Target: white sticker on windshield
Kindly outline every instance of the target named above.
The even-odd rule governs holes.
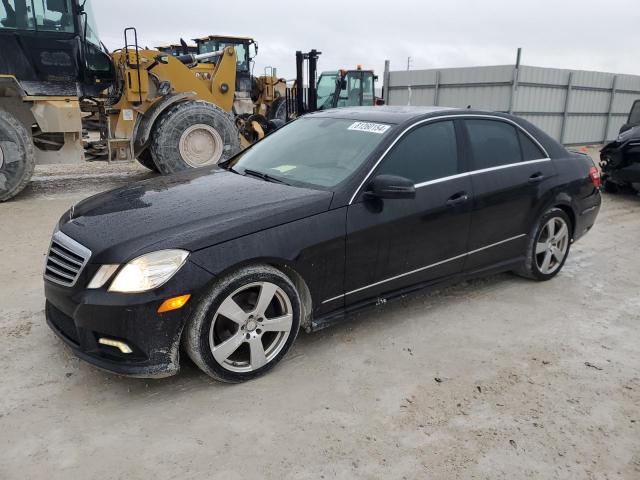
[[[387,131],[391,127],[388,125],[375,123],[365,122],[356,122],[348,127],[348,130],[353,130],[372,133],[381,134]]]

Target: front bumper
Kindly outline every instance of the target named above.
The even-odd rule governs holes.
[[[67,288],[45,280],[46,314],[47,324],[72,350],[78,357],[102,369],[121,375],[150,378],[174,375],[179,369],[179,350],[181,334],[185,324],[197,302],[198,293],[213,277],[195,264],[187,262],[180,272],[165,285],[155,291],[138,294],[122,294],[109,292],[104,289],[88,290],[81,288]],[[166,298],[191,292],[193,298],[181,309],[159,314],[156,310]],[[131,353],[124,353],[115,347],[98,343],[100,337],[123,342],[131,348]]]

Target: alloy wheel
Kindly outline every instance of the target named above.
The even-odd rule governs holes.
[[[565,220],[560,217],[553,217],[543,226],[538,237],[535,248],[535,256],[537,267],[541,273],[547,275],[552,274],[560,268],[567,254],[570,240],[568,226]]]
[[[212,321],[209,333],[209,345],[216,362],[226,369],[233,372],[251,372],[259,369],[266,365],[276,357],[285,345],[290,334],[293,322],[293,311],[291,301],[282,288],[270,282],[254,282],[241,287],[226,297],[219,306]]]

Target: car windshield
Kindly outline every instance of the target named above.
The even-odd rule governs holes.
[[[237,173],[268,177],[286,183],[304,185],[325,189],[331,189],[346,179],[358,169],[369,155],[391,131],[390,124],[363,122],[350,119],[320,118],[307,118],[303,117],[278,130],[236,157],[229,164]]]

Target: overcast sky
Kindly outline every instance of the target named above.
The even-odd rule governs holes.
[[[259,52],[255,65],[255,74],[262,72],[265,66],[276,66],[281,77],[293,78],[295,71],[295,51],[315,48],[323,52],[319,62],[319,70],[354,67],[358,63],[382,73],[385,59],[391,60],[391,70],[406,69],[409,55],[412,69],[485,65],[510,64],[515,61],[517,47],[523,47],[523,64],[548,67],[640,74],[640,12],[637,0],[481,0],[447,0],[443,2],[430,0],[359,1],[332,0],[259,2],[252,0],[232,1],[210,0],[92,0],[101,37],[110,50],[123,46],[122,30],[127,26],[137,26],[141,46],[154,46],[212,34],[251,36],[259,42]]]

